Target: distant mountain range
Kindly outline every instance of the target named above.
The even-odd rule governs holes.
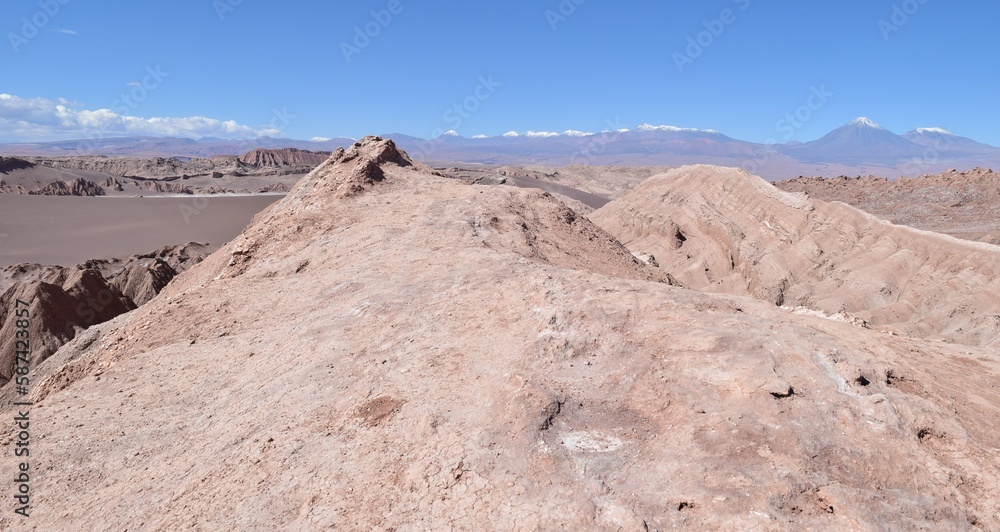
[[[769,179],[781,179],[807,175],[826,176],[871,174],[886,177],[911,176],[940,172],[953,168],[1000,167],[1000,148],[955,135],[941,128],[922,128],[898,135],[865,118],[859,118],[814,141],[767,145],[734,139],[716,131],[643,124],[635,128],[591,133],[578,131],[554,132],[509,132],[501,136],[466,138],[451,130],[431,140],[393,133],[380,135],[392,139],[415,158],[436,165],[466,164],[613,165],[678,165],[703,163],[740,167]],[[174,138],[130,137],[36,143],[0,144],[0,155],[70,156],[75,155],[95,155],[141,157],[205,157],[240,154],[259,148],[271,149],[290,148],[314,151],[330,151],[353,144],[355,139],[337,138],[310,141],[268,137],[238,141],[208,138],[198,140]]]

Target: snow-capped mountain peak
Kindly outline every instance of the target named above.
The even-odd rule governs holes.
[[[936,134],[953,135],[951,132],[943,128],[935,127],[930,127],[928,128],[918,128],[913,131],[919,134],[929,134],[927,133]]]
[[[855,126],[865,127],[877,129],[883,129],[883,128],[868,118],[866,117],[860,117],[850,122],[850,125]]]
[[[449,130],[442,134],[442,136],[449,137],[456,137],[460,136],[458,132],[454,130]]]
[[[655,126],[648,123],[643,123],[636,127],[635,131],[649,132],[654,131],[666,131],[670,132],[691,131],[699,131],[691,128],[682,128],[674,126],[667,125],[663,125]]]

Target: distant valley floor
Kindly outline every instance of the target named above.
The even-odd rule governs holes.
[[[91,259],[125,257],[164,245],[191,242],[209,243],[214,249],[236,237],[256,214],[284,196],[280,195],[164,197],[154,198],[107,198],[0,195],[0,268],[22,263],[34,263],[69,266]]]

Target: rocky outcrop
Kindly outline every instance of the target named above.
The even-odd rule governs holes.
[[[161,259],[153,259],[146,263],[134,262],[127,265],[112,279],[111,284],[137,305],[141,306],[157,295],[178,273],[171,266]]]
[[[289,187],[282,183],[275,183],[257,189],[254,193],[286,193],[289,191]]]
[[[35,165],[31,162],[23,159],[11,157],[0,157],[0,174],[6,174],[9,172],[16,170],[32,168]]]
[[[397,148],[394,142],[376,137],[365,137],[346,150],[339,148],[313,173],[314,179],[312,190],[327,192],[332,191],[336,197],[346,197],[358,194],[384,180],[385,174],[383,166],[389,164],[405,168],[417,164]],[[433,172],[429,168],[421,164],[419,168]]]
[[[104,196],[106,193],[103,187],[82,178],[78,178],[70,181],[58,181],[50,183],[36,190],[27,193],[33,195],[66,196]]]
[[[107,190],[109,189],[118,192],[124,191],[124,183],[120,179],[113,177],[108,177],[103,184],[103,187]]]
[[[146,303],[154,297],[174,278],[208,256],[207,245],[195,243],[167,246],[146,254],[136,255],[124,260],[92,260],[71,268],[25,264],[8,267],[3,273],[1,287],[6,289],[0,299],[0,381],[8,381],[16,349],[16,302],[20,300],[30,304],[30,366],[34,367],[50,356],[61,346],[89,327],[105,322]]]
[[[217,186],[210,187],[199,187],[192,190],[192,194],[203,195],[230,194],[247,194],[250,192],[245,189],[241,189],[235,190]]]
[[[183,194],[193,194],[192,188],[181,183],[154,181],[149,180],[145,181],[139,181],[138,184],[142,189],[158,193]]]
[[[124,260],[100,261],[89,261],[86,265],[100,270],[111,285],[115,287],[138,306],[143,305],[154,297],[177,276],[200,262],[209,255],[207,244],[189,243],[179,245],[165,246],[151,252],[132,256]]]
[[[16,315],[15,308],[25,308],[15,303],[19,300],[27,303],[30,314],[30,348],[29,363],[32,368],[45,360],[61,346],[86,328],[106,321],[135,308],[134,304],[114,287],[109,285],[98,271],[87,269],[69,268],[49,272],[39,280],[15,283],[0,298],[0,379],[5,382],[11,378],[17,347],[17,322],[20,318]]]
[[[330,152],[314,152],[290,148],[282,149],[255,149],[240,156],[239,161],[253,168],[276,168],[292,166],[299,167],[313,168],[322,163],[330,156]]]

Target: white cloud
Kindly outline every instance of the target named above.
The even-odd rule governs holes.
[[[54,31],[56,32],[74,36],[78,35],[78,32],[73,30],[67,29],[55,29]]]
[[[568,130],[560,134],[564,136],[577,137],[583,137],[593,135],[593,133],[585,132],[577,130]]]
[[[520,135],[518,132],[514,131],[510,131],[504,134],[501,136],[510,138],[519,137]]]
[[[0,134],[8,141],[36,141],[123,136],[164,136],[189,138],[214,137],[233,139],[249,139],[265,136],[279,136],[281,131],[272,127],[259,129],[237,123],[231,120],[225,121],[201,116],[185,117],[156,117],[146,118],[122,114],[109,109],[86,110],[79,104],[62,99],[52,100],[45,98],[24,98],[8,94],[0,94]]]
[[[126,83],[127,86],[134,87],[138,87],[142,86],[142,83],[137,81],[134,81]]]
[[[310,139],[313,142],[326,142],[332,140],[331,138],[317,136]]]

